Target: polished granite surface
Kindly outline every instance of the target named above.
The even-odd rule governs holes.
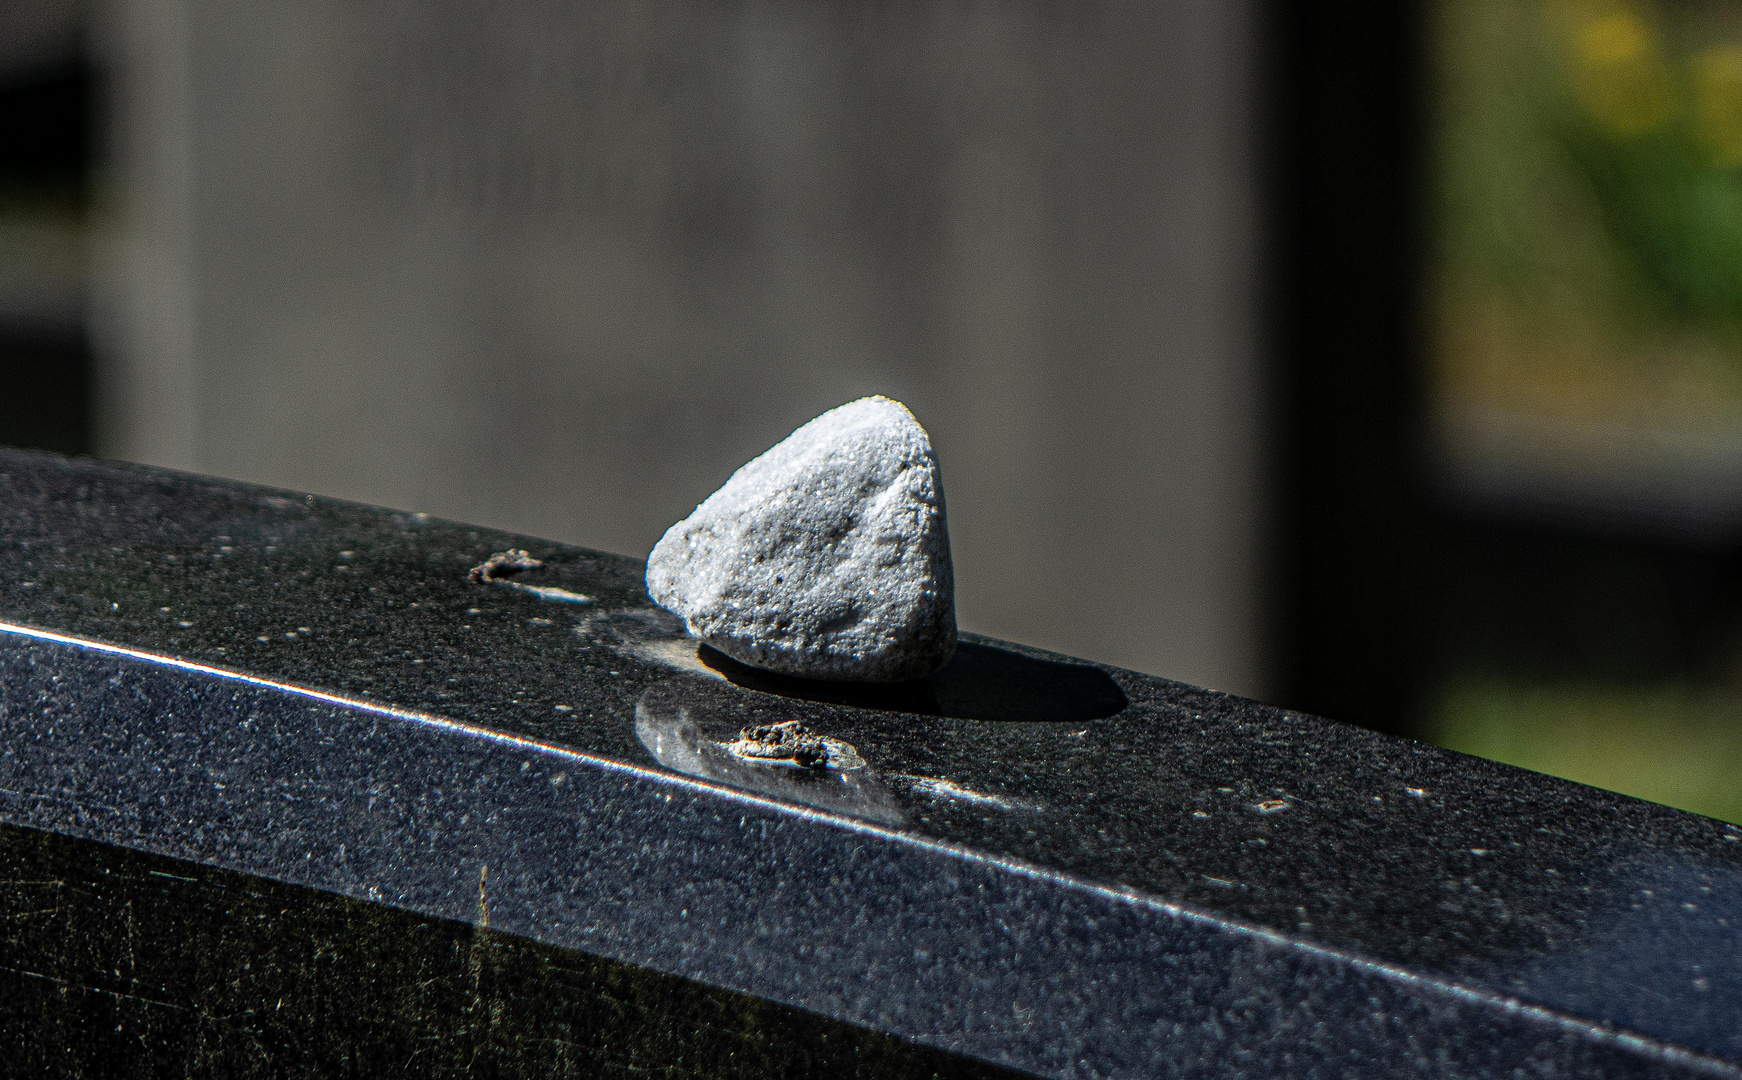
[[[924,684],[876,690],[779,680],[699,649],[643,594],[639,561],[400,513],[150,470],[5,451],[0,461],[0,736],[0,819],[447,919],[476,921],[487,881],[490,925],[501,932],[768,1000],[986,1062],[1045,1075],[1566,1075],[1742,1075],[1742,829],[1662,807],[1157,678],[1098,666],[969,635],[953,664]],[[807,770],[746,760],[724,749],[744,728],[797,719],[863,767]],[[543,566],[494,581],[472,581],[469,570],[508,548],[523,548]]]
[[[492,930],[486,922],[433,919],[395,907],[48,832],[0,825],[0,1075],[33,1077],[438,1077],[637,1077],[653,1073],[672,1080],[869,1080],[886,1077],[987,1080],[1020,1075],[758,998]]]

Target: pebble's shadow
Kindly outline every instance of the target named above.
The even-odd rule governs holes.
[[[793,698],[865,708],[984,721],[1081,722],[1113,716],[1127,707],[1126,697],[1111,677],[1101,670],[1085,665],[1030,657],[991,645],[961,640],[951,661],[927,679],[897,684],[874,684],[810,680],[775,674],[745,665],[704,644],[696,652],[701,662],[732,683],[748,689]]]

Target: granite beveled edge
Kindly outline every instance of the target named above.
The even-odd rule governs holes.
[[[1398,997],[1434,999],[1460,1017],[1456,1026],[1475,1036],[1485,1025],[1468,1021],[1469,1012],[1483,1013],[1514,1037],[1570,1037],[1590,1050],[1611,1049],[1649,1075],[1663,1068],[1685,1075],[1742,1077],[1734,1065],[1486,990],[1413,972],[1122,887],[1114,887],[1049,868],[774,799],[660,769],[617,760],[437,716],[116,645],[13,624],[0,624],[0,636],[56,649],[74,667],[93,656],[155,674],[232,684],[264,699],[290,700],[395,726],[391,741],[436,745],[458,739],[488,745],[493,770],[525,775],[527,766],[512,764],[526,755],[590,770],[605,789],[622,779],[652,790],[645,802],[657,809],[680,792],[707,814],[743,812],[780,820],[805,849],[839,849],[839,834],[900,851],[890,862],[926,867],[915,879],[938,875],[937,863],[951,862],[985,883],[1005,878],[1004,890],[1044,909],[1029,916],[1037,932],[1086,908],[1101,926],[1098,950],[1142,949],[1141,939],[1172,923],[1181,946],[1202,948],[1221,938],[1209,951],[1269,954],[1269,969],[1297,968],[1296,978],[1322,968],[1341,969],[1369,991],[1382,984]],[[898,1008],[841,990],[842,966],[819,963],[787,964],[800,941],[864,932],[853,889],[830,911],[811,911],[812,922],[760,943],[773,955],[748,966],[740,954],[721,965],[720,957],[629,946],[639,933],[578,932],[574,919],[551,918],[572,897],[552,893],[562,868],[548,865],[522,871],[509,887],[531,881],[531,892],[517,895],[518,904],[492,905],[487,916],[493,929],[697,979],[730,990],[754,994],[992,1062],[1047,1075],[1199,1075],[1218,1072],[1218,1060],[1158,1061],[1149,1052],[1166,1041],[1142,1038],[1115,1040],[1123,1045],[1071,1045],[1068,1040],[1023,1044],[1017,1035],[1034,1027],[1033,1017],[996,1016],[996,1007],[971,1016],[951,1009],[956,996],[948,987],[969,983],[987,985],[993,1001],[1034,991],[1038,976],[1067,976],[1053,994],[1073,1000],[1072,1016],[1050,1017],[1065,1026],[1092,1032],[1091,1016],[1121,1015],[1120,1030],[1142,1035],[1166,1014],[1167,997],[1192,990],[1153,964],[1111,981],[1101,965],[1070,964],[1070,956],[1031,956],[1018,961],[957,965],[958,970],[915,970]],[[48,828],[95,840],[392,905],[430,916],[477,920],[472,880],[426,876],[445,861],[405,862],[399,853],[419,847],[420,839],[411,833],[374,837],[389,873],[380,881],[352,880],[320,872],[321,860],[250,857],[246,847],[225,852],[172,837],[105,826],[89,805],[56,796],[66,778],[51,772],[38,778],[42,791],[25,791],[9,776],[0,821],[32,828]],[[997,909],[962,903],[976,892],[948,896],[933,935],[960,942],[983,936],[999,920]],[[783,890],[778,865],[770,878],[737,877],[733,885],[756,902]],[[687,884],[681,858],[640,868],[643,877],[668,886]],[[177,797],[173,787],[159,792],[139,785],[136,769],[113,776],[117,788],[143,800]],[[79,765],[78,783],[86,787],[102,779],[89,769],[93,759],[70,744],[62,761]],[[640,838],[682,831],[681,822],[660,823],[643,805],[633,811],[646,828]],[[1098,989],[1109,983],[1117,993],[1148,986],[1146,1005],[1133,1015],[1132,1000],[1114,1001]],[[1252,1031],[1273,1057],[1298,1060],[1304,1049],[1265,1044],[1275,1033]],[[743,951],[746,942],[736,936],[724,941],[702,941],[700,952]],[[944,1000],[926,1001],[921,986],[945,976]],[[40,797],[36,813],[19,813],[15,802]],[[279,792],[255,792],[270,814]],[[1405,1061],[1388,1064],[1387,1075],[1409,1075]],[[43,817],[42,805],[55,806],[71,815]],[[711,876],[692,860],[687,872],[691,878]],[[1252,1045],[1233,1045],[1216,1050],[1254,1053]],[[467,757],[444,746],[436,751],[444,758]],[[796,907],[815,909],[814,898],[799,897]],[[923,908],[929,898],[913,895],[913,908]],[[1294,955],[1294,963],[1277,959],[1278,950]],[[1458,1075],[1456,1067],[1450,1073],[1436,1069],[1420,1075]],[[971,1037],[975,1030],[993,1034],[991,1039]],[[489,865],[490,853],[482,851],[479,866]],[[794,907],[790,894],[778,902]],[[1297,987],[1311,997],[1311,986]]]

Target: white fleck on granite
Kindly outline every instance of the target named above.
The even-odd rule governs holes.
[[[956,644],[952,572],[941,479],[928,435],[902,404],[878,395],[854,401],[821,415],[743,467],[689,516],[667,530],[648,558],[646,584],[653,601],[684,618],[690,633],[739,662],[780,673],[818,679],[889,682],[926,677],[950,659]]]

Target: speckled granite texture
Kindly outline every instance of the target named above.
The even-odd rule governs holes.
[[[0,462],[0,823],[111,845],[421,918],[472,924],[534,947],[691,984],[949,1055],[947,1061],[1067,1077],[1742,1076],[1742,830],[1662,807],[1158,679],[967,636],[952,663],[923,683],[884,688],[785,681],[700,649],[644,595],[638,561],[376,509],[152,471],[6,452]],[[797,769],[718,755],[745,727],[791,720],[851,748],[862,769]],[[512,547],[544,563],[514,582],[587,598],[583,603],[466,578],[471,566]]]

